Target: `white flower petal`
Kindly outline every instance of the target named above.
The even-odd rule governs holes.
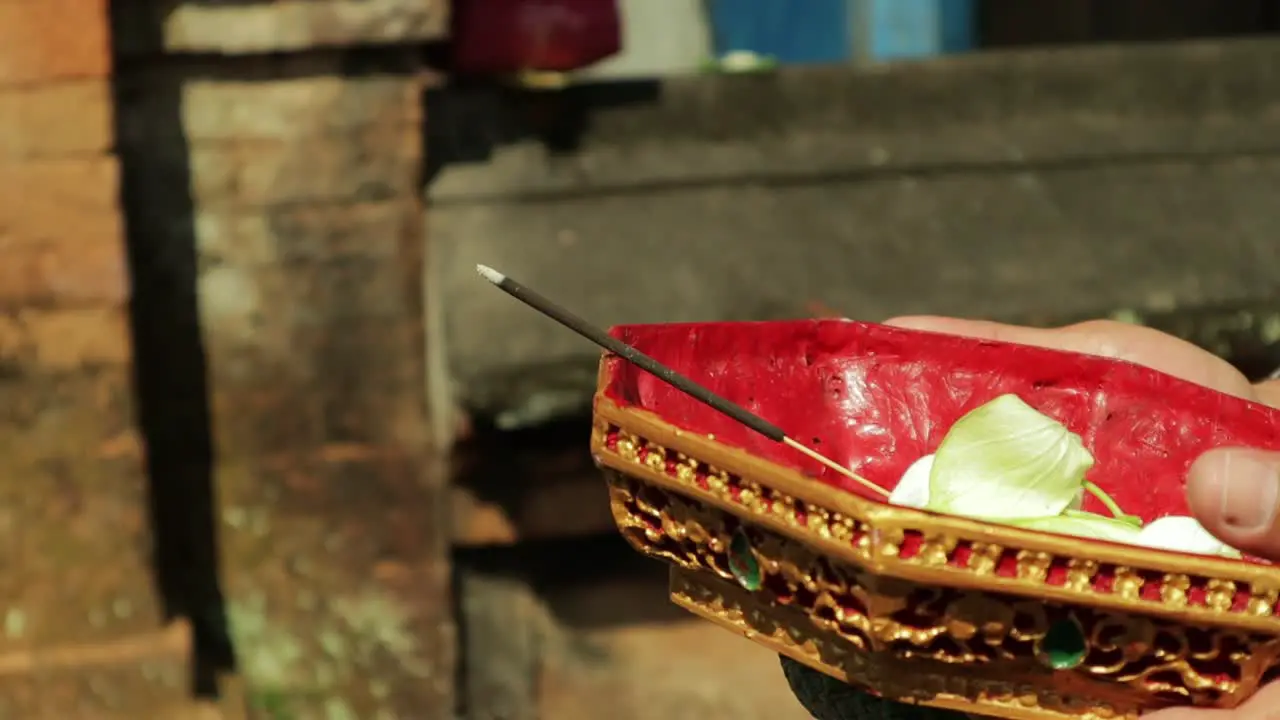
[[[1074,496],[1066,509],[1072,511],[1081,511],[1083,506],[1084,497],[1086,492],[1083,486],[1082,486],[1075,496]]]
[[[1077,502],[1083,487],[1085,474],[1095,461],[1078,436],[1060,423],[1037,411],[1015,395],[1005,394],[966,414],[946,434],[936,454],[930,481],[929,508],[952,514],[993,520],[1057,516]]]
[[[928,505],[930,490],[930,477],[935,455],[930,454],[920,458],[909,466],[891,493],[888,500],[890,504],[916,508],[924,508]]]
[[[1241,552],[1227,545],[1210,533],[1194,518],[1186,516],[1168,516],[1154,521],[1142,528],[1135,541],[1135,545],[1201,555],[1216,555],[1232,558],[1241,558]]]

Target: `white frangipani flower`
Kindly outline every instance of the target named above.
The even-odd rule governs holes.
[[[1143,527],[1140,518],[1124,514],[1110,497],[1083,477],[1095,461],[1079,437],[1061,424],[1033,409],[1015,395],[1003,395],[963,416],[945,436],[936,453],[920,457],[909,466],[888,498],[890,504],[975,518],[1040,531],[1194,554],[1240,558],[1242,553],[1217,539],[1193,518],[1184,516],[1163,517]],[[1098,497],[1115,517],[1109,517],[1081,510],[1086,489]]]
[[[1133,543],[1141,546],[1200,555],[1216,555],[1231,558],[1238,558],[1242,556],[1240,552],[1224,543],[1204,528],[1195,518],[1187,516],[1168,516],[1155,520],[1141,529]]]
[[[918,459],[908,467],[888,498],[889,504],[920,509],[928,509],[930,493],[930,482],[935,454],[929,454]],[[1082,487],[1068,506],[1068,510],[1079,510],[1082,506],[1085,492]]]
[[[1014,394],[1005,394],[971,411],[957,421],[945,436],[936,453],[932,467],[929,498],[930,509],[957,515],[991,520],[1016,519],[1056,516],[1069,508],[1084,489],[1085,473],[1094,465],[1094,459],[1079,437],[1060,423],[1034,409]]]
[[[891,493],[888,499],[889,503],[896,505],[921,509],[927,508],[929,501],[930,479],[933,462],[935,455],[931,454],[920,458],[909,466]]]

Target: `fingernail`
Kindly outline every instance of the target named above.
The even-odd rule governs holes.
[[[922,325],[928,327],[931,323],[931,318],[927,316],[898,316],[883,321],[883,325],[913,329]]]
[[[1280,472],[1275,461],[1246,451],[1236,451],[1224,458],[1221,481],[1221,503],[1222,523],[1241,533],[1253,533],[1269,529],[1274,522],[1280,497]]]

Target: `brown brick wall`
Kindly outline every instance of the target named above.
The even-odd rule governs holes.
[[[110,35],[107,19],[107,0],[0,0],[0,86],[30,85],[49,82],[87,79],[100,80],[110,75],[111,62]]]
[[[132,351],[128,323],[129,282],[119,190],[120,169],[113,147],[109,36],[105,0],[0,0],[0,568],[0,598],[0,718],[149,717],[139,710],[162,702],[173,708],[188,705],[190,642],[181,625],[162,630],[163,620],[150,569],[151,548],[144,468],[132,386]]]
[[[11,537],[0,544],[0,564],[6,568],[0,593],[8,599],[7,632],[0,634],[0,653],[52,642],[79,642],[157,626],[159,617],[149,585],[147,565],[149,554],[140,445],[133,423],[130,370],[131,353],[126,318],[128,283],[118,192],[118,164],[112,153],[106,6],[101,0],[54,0],[36,3],[0,0],[0,254],[0,496],[0,532]]]
[[[415,50],[311,51],[316,47],[416,42],[441,36],[447,3],[347,0],[218,4],[125,0],[112,3],[118,56],[151,55],[114,76],[107,0],[0,0],[0,564],[7,569],[0,581],[0,716],[196,718],[216,711],[187,703],[192,653],[217,630],[211,551],[212,533],[199,525],[200,476],[210,468],[198,418],[205,397],[198,337],[207,352],[228,611],[251,701],[308,716],[348,709],[354,717],[451,717],[452,674],[440,461],[430,452],[423,392],[421,117]],[[150,570],[153,535],[164,541],[161,564],[179,577],[159,580],[194,624],[195,634],[168,635]],[[151,462],[167,508],[195,507],[178,518],[149,518],[144,456]],[[137,359],[161,378],[137,399],[131,369]],[[231,55],[295,51],[299,54],[204,60],[165,56],[175,51]],[[142,299],[136,349],[129,332],[130,292]],[[141,415],[148,417],[149,453],[137,426]],[[199,318],[180,315],[199,295]]]

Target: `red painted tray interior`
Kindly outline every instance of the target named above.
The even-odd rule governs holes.
[[[1131,363],[1080,354],[839,320],[807,320],[753,323],[707,323],[622,326],[612,329],[615,336],[782,428],[786,433],[889,490],[913,461],[935,450],[950,426],[965,413],[1005,393],[1012,393],[1080,435],[1097,460],[1089,475],[1128,511],[1146,519],[1189,514],[1184,492],[1185,474],[1191,462],[1205,450],[1226,445],[1280,449],[1280,411],[1213,391]],[[605,394],[622,406],[646,409],[683,430],[715,435],[716,440],[816,477],[827,484],[871,498],[871,494],[837,473],[759,435],[618,358],[612,358],[613,376]],[[1096,499],[1087,497],[1085,509],[1105,512]]]

